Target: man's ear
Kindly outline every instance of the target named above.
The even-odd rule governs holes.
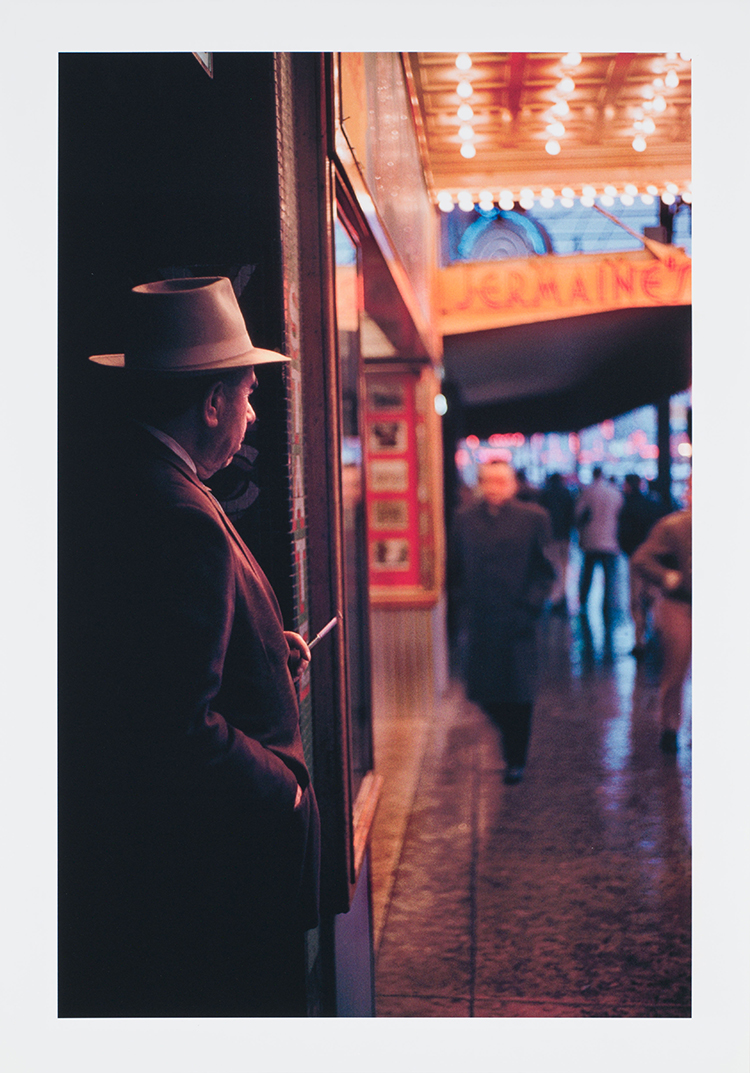
[[[217,427],[223,410],[225,399],[225,388],[223,382],[217,381],[211,385],[204,395],[201,410],[201,417],[206,426],[213,428]]]

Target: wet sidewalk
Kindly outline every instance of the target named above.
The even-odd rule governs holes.
[[[678,757],[662,755],[657,745],[657,650],[639,663],[630,655],[633,625],[622,610],[609,638],[594,610],[590,619],[547,616],[542,624],[542,670],[525,779],[518,785],[505,786],[497,731],[455,681],[427,721],[414,729],[421,737],[419,768],[405,772],[403,832],[388,889],[376,891],[376,1000],[378,1017],[690,1017],[691,927],[690,846],[691,738],[689,681]]]

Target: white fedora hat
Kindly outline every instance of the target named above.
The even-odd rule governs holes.
[[[131,290],[129,337],[124,354],[107,354],[91,355],[90,360],[100,365],[152,373],[197,373],[272,362],[286,362],[288,358],[278,353],[253,346],[230,281],[226,276],[174,279],[138,285]]]

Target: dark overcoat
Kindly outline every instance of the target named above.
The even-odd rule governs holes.
[[[514,498],[493,510],[482,500],[457,514],[453,542],[453,559],[458,581],[467,641],[464,661],[467,695],[480,705],[533,701],[536,675],[536,625],[555,576],[554,569],[543,551],[551,540],[551,526],[548,512],[539,505]]]
[[[263,1011],[264,996],[299,967],[288,961],[302,948],[301,936],[317,919],[319,818],[301,741],[296,690],[288,668],[289,651],[278,603],[261,569],[214,498],[184,462],[147,431],[132,425],[104,446],[78,492],[75,549],[64,563],[60,729],[60,933],[61,1007],[74,1015],[233,1015]],[[304,791],[299,807],[294,805],[298,783]]]

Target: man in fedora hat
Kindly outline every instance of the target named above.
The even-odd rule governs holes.
[[[75,499],[76,547],[66,568],[63,605],[66,649],[60,723],[60,1016],[194,1016],[305,1015],[304,931],[317,922],[319,827],[317,806],[302,748],[295,683],[311,658],[304,638],[286,629],[268,580],[204,482],[231,462],[255,416],[251,403],[256,365],[289,359],[253,346],[228,278],[165,280],[133,288],[129,338],[123,354],[93,355],[95,365],[109,369],[125,412],[101,438]]]

